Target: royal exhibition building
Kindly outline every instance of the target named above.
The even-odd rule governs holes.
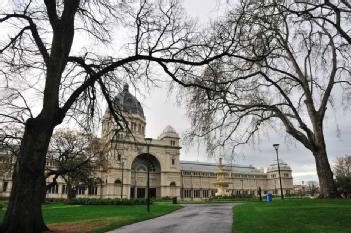
[[[222,163],[221,159],[216,163],[197,162],[180,160],[180,136],[172,126],[166,126],[157,139],[145,139],[145,131],[146,119],[140,102],[129,91],[126,83],[122,92],[115,98],[115,102],[122,111],[133,136],[129,133],[121,132],[112,138],[114,124],[109,111],[104,114],[102,122],[102,131],[100,140],[104,142],[111,142],[115,145],[105,154],[108,164],[106,169],[94,171],[95,176],[101,180],[100,184],[93,187],[79,189],[76,197],[119,198],[145,198],[147,184],[149,180],[150,198],[157,198],[176,197],[182,199],[204,199],[212,197],[218,194],[219,187],[225,187],[222,195],[258,195],[259,187],[263,194],[270,193],[280,195],[280,178],[284,194],[289,194],[293,192],[293,184],[292,171],[289,165],[280,160],[280,177],[276,160],[273,164],[268,164],[266,169],[258,169],[251,165],[233,165]],[[58,184],[47,191],[47,198],[67,198],[67,185],[63,179],[58,179]],[[4,173],[0,179],[0,197],[9,197],[12,185],[10,173]],[[0,155],[3,159],[7,152],[0,148]],[[56,166],[47,160],[47,166]],[[186,159],[186,154],[181,156]]]

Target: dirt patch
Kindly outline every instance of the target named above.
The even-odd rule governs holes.
[[[49,224],[48,226],[50,230],[50,231],[46,233],[85,233],[93,231],[99,228],[101,228],[109,225],[112,223],[117,222],[121,219],[118,217],[107,217],[109,218],[94,219],[77,222],[62,223],[54,224]]]
[[[89,232],[94,230],[100,227],[104,226],[104,224],[87,223],[64,223],[60,224],[50,224],[49,227],[50,230],[49,233],[80,233]]]

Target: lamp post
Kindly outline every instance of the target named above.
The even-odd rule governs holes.
[[[123,175],[124,167],[124,162],[125,161],[121,160],[122,173],[121,182],[122,180],[121,185],[121,200],[123,197],[123,193],[124,183],[123,179],[124,179]]]
[[[146,138],[143,140],[145,140],[147,147],[147,185],[146,196],[147,212],[150,212],[150,194],[149,190],[150,186],[150,163],[149,158],[150,154],[149,153],[150,145],[152,141],[152,138]]]
[[[121,188],[120,197],[122,200],[123,196],[124,180],[124,162],[126,159],[122,157],[122,155],[123,154],[119,153],[117,155],[117,162],[119,162],[121,167]]]
[[[273,144],[273,146],[276,151],[277,162],[278,168],[278,172],[280,184],[281,195],[281,199],[284,199],[284,196],[282,186],[281,175],[280,170],[280,166],[278,154],[279,144]]]

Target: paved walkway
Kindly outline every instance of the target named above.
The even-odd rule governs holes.
[[[107,233],[188,233],[232,233],[232,221],[233,217],[232,212],[232,207],[237,204],[231,203],[227,204],[214,204],[208,205],[202,204],[194,205],[196,204],[188,205],[181,209],[166,215],[153,219],[129,225],[123,227]]]

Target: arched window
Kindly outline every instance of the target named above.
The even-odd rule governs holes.
[[[147,170],[147,165],[142,164],[138,164],[135,169],[136,171],[141,172],[146,172]],[[151,167],[150,170],[151,171],[152,171]]]
[[[170,183],[170,187],[176,187],[176,183],[177,182],[173,181]]]
[[[122,183],[120,179],[116,179],[114,183],[118,185],[121,185]]]
[[[150,172],[159,172],[160,170],[160,166],[159,162],[153,155],[143,154],[138,156],[137,156],[133,162],[132,165],[131,169],[136,172],[146,172],[148,169],[149,166]]]

